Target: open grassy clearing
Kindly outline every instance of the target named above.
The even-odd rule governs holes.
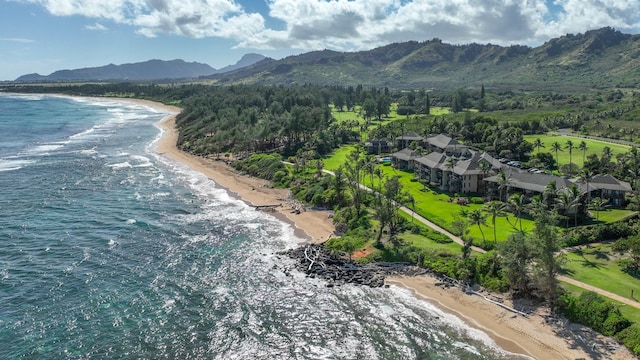
[[[594,224],[601,223],[608,223],[620,221],[635,215],[638,212],[636,211],[624,209],[615,209],[611,208],[613,209],[608,209],[604,211],[600,211],[597,215],[592,209],[590,212],[592,216],[592,221]],[[596,221],[596,215],[598,219]]]
[[[347,159],[349,154],[356,149],[356,145],[344,145],[339,148],[335,150],[332,154],[323,158],[324,164],[324,169],[334,171],[344,164]]]
[[[574,279],[616,294],[623,297],[634,300],[640,300],[640,279],[627,274],[622,271],[616,260],[619,259],[619,255],[613,252],[610,244],[604,244],[571,251],[566,254],[567,260],[563,267],[566,273],[566,275]],[[631,290],[634,290],[634,298],[631,297]]]
[[[559,165],[568,164],[570,158],[568,149],[565,148],[568,140],[572,141],[574,145],[574,148],[572,152],[571,162],[581,167],[583,166],[583,151],[579,150],[578,147],[581,141],[585,141],[588,147],[584,155],[585,158],[591,154],[595,154],[600,157],[604,148],[608,146],[614,155],[616,154],[628,152],[631,148],[628,146],[571,136],[565,136],[549,134],[545,135],[528,135],[524,136],[524,139],[533,144],[538,138],[542,141],[545,147],[540,149],[540,152],[548,152],[556,159],[556,153],[551,149],[554,142],[558,142],[562,147],[562,151],[558,151],[558,157]],[[532,154],[536,154],[538,150],[534,149]]]

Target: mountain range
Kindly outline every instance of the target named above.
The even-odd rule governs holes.
[[[491,85],[495,87],[533,89],[572,90],[619,87],[634,88],[640,86],[640,35],[625,34],[608,27],[580,34],[569,34],[549,41],[537,47],[517,45],[507,46],[473,44],[459,45],[447,44],[438,39],[422,42],[415,41],[391,44],[367,51],[351,52],[339,52],[327,50],[311,52],[279,60],[265,59],[251,66],[232,72],[210,76],[222,84],[289,84],[358,85],[399,88],[455,88],[469,86]]]
[[[223,73],[236,70],[253,64],[264,59],[264,55],[254,54],[246,54],[235,64],[217,70],[206,64],[194,62],[187,62],[179,59],[168,61],[159,60],[155,59],[143,62],[133,63],[118,65],[110,64],[105,66],[68,70],[60,70],[46,76],[38,74],[29,74],[21,76],[14,81],[19,82],[46,82],[69,81],[98,81],[121,80],[151,80],[174,79],[190,79],[210,75]]]
[[[460,45],[448,44],[438,39],[421,42],[413,41],[391,44],[370,50],[357,52],[315,51],[276,60],[256,54],[247,54],[236,64],[217,70],[205,64],[185,62],[181,60],[166,61],[156,60],[119,66],[111,64],[104,67],[57,71],[47,76],[33,74],[21,76],[16,82],[115,80],[199,79],[219,84],[248,84],[269,85],[310,84],[347,86],[361,84],[367,86],[389,87],[401,89],[432,88],[448,89],[484,85],[496,88],[565,91],[622,87],[633,88],[640,86],[640,35],[625,34],[609,27],[579,34],[569,34],[552,39],[537,47],[521,45],[504,46],[472,43]]]

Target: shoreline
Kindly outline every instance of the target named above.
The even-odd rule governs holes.
[[[388,277],[385,283],[407,289],[418,299],[432,303],[442,310],[463,320],[466,324],[487,334],[497,346],[519,358],[546,359],[550,358],[561,359],[597,358],[602,359],[628,359],[634,357],[621,345],[615,350],[608,350],[606,345],[613,341],[580,325],[549,321],[548,313],[539,309],[526,318],[495,305],[476,295],[470,295],[455,287],[445,289],[437,285],[440,280],[427,274],[414,277]],[[238,173],[224,162],[188,154],[176,147],[178,134],[174,121],[181,108],[146,100],[134,99],[119,99],[162,110],[170,113],[156,124],[163,132],[155,147],[156,152],[208,177],[232,196],[243,201],[251,206],[282,204],[269,213],[293,226],[295,235],[314,243],[322,243],[333,235],[334,227],[328,211],[305,211],[295,214],[292,207],[286,202],[288,190],[269,187],[268,181],[250,177]],[[505,299],[505,304],[513,307],[517,306]]]

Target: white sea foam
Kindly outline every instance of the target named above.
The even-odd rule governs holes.
[[[55,143],[42,144],[28,150],[27,153],[30,154],[36,154],[43,155],[48,154],[59,149],[63,148],[68,142],[53,142]]]
[[[130,168],[134,167],[128,162],[126,161],[121,163],[111,164],[107,165],[107,166],[112,168],[113,169],[117,169]]]
[[[47,95],[33,94],[21,94],[10,93],[6,94],[2,94],[1,96],[6,97],[12,99],[27,101],[38,101],[43,100],[46,96]]]
[[[466,334],[470,338],[479,342],[499,353],[505,354],[513,358],[526,359],[534,360],[526,355],[510,353],[499,347],[491,337],[485,332],[470,326],[458,317],[442,310],[432,303],[416,298],[410,290],[401,286],[391,285],[390,287],[394,292],[396,296],[404,302],[413,302],[418,304],[424,309],[433,314],[434,318],[439,318],[442,323],[462,334]],[[457,342],[452,345],[478,355],[479,353],[478,349],[468,344]],[[445,333],[440,336],[446,337]]]
[[[37,162],[36,160],[12,159],[0,159],[0,172],[4,171],[8,171],[17,170],[29,165],[33,164]]]

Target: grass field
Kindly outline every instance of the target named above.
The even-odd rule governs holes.
[[[640,300],[640,279],[634,277],[628,274],[624,273],[616,262],[618,255],[611,250],[611,245],[605,244],[573,251],[567,254],[567,261],[563,267],[566,271],[566,275],[574,279],[608,291],[629,299]],[[631,297],[631,290],[634,289],[634,298]]]
[[[423,192],[424,186],[420,183],[416,181],[412,181],[413,175],[407,172],[397,170],[389,166],[382,166],[383,173],[389,177],[398,176],[403,188],[409,192],[415,199],[415,212],[444,228],[450,231],[452,230],[451,224],[456,218],[460,216],[462,210],[470,211],[484,207],[479,204],[460,205],[448,202],[450,195],[445,193],[440,193],[429,190]],[[516,229],[510,224],[515,224],[516,217],[513,214],[508,217],[498,217],[496,220],[496,230],[498,242],[506,240],[510,234],[514,233]],[[493,228],[491,222],[491,217],[486,218],[487,225],[481,227],[487,241],[493,241]],[[469,228],[470,234],[474,239],[475,243],[480,244],[482,241],[482,235],[477,225],[474,225]],[[522,227],[525,231],[533,229],[533,221],[525,217],[522,221]],[[367,181],[365,179],[365,185],[369,185]]]
[[[556,159],[556,154],[551,149],[553,143],[557,142],[562,146],[563,150],[558,152],[558,157],[559,165],[568,164],[570,158],[568,149],[565,148],[567,140],[571,140],[574,145],[571,158],[572,162],[580,167],[583,167],[583,152],[577,148],[581,141],[585,141],[588,148],[584,154],[585,159],[589,154],[595,154],[600,157],[604,148],[608,146],[612,151],[613,154],[623,153],[628,152],[631,148],[628,146],[587,139],[571,136],[549,135],[527,135],[523,138],[533,144],[538,138],[542,141],[545,147],[540,149],[541,152],[548,152]],[[534,149],[532,154],[536,154],[538,150]]]

